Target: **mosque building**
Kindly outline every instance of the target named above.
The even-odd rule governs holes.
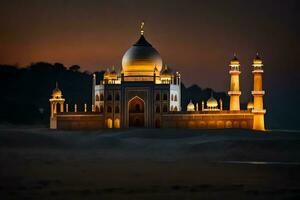
[[[96,84],[96,76],[94,73],[92,79],[93,83],[91,109],[89,112],[87,104],[84,104],[84,112],[78,112],[76,103],[72,112],[69,111],[69,105],[65,103],[62,93],[57,84],[52,94],[50,101],[50,129],[90,129],[113,128],[143,127],[150,128],[242,128],[260,130],[265,130],[264,117],[266,111],[263,106],[263,97],[265,93],[262,86],[263,66],[262,60],[257,53],[253,61],[253,82],[254,82],[252,94],[254,101],[247,104],[247,110],[240,110],[240,97],[241,93],[239,85],[240,67],[240,62],[236,56],[231,60],[229,65],[230,85],[228,93],[230,100],[229,110],[224,110],[222,99],[216,100],[212,95],[206,102],[202,101],[200,110],[198,103],[194,104],[191,100],[187,106],[184,112],[181,106],[181,76],[179,72],[171,70],[167,65],[163,65],[162,59],[159,53],[146,39],[144,35],[144,23],[142,23],[140,37],[136,43],[126,51],[122,59],[122,68],[120,72],[116,71],[113,67],[105,72],[100,84]]]

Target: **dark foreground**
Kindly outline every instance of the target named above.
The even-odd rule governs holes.
[[[109,130],[93,132],[74,132],[52,131],[42,128],[25,128],[1,127],[0,132],[0,199],[121,199],[153,199],[157,200],[176,199],[300,199],[300,133],[279,131],[263,133],[241,130],[183,130],[165,129],[161,130],[139,129],[129,129],[114,131]]]

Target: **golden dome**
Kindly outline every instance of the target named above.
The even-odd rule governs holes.
[[[162,59],[160,55],[156,49],[152,47],[152,45],[146,41],[145,37],[142,34],[140,38],[131,48],[127,50],[122,59],[122,67],[125,76],[153,76],[153,73],[156,67],[158,71],[161,71],[162,67]]]
[[[113,65],[112,70],[110,73],[110,78],[115,79],[117,79],[118,74],[117,73],[115,70],[114,66]]]
[[[108,67],[104,74],[104,79],[109,79],[110,75],[110,72]]]
[[[218,106],[218,102],[217,101],[214,97],[210,97],[207,102],[207,107],[210,108],[216,108]]]
[[[164,66],[166,67],[162,70],[161,75],[164,76],[171,76],[172,74],[171,70],[167,67],[167,65]]]
[[[52,98],[61,98],[62,96],[62,91],[58,88],[58,84],[56,82],[56,87],[52,92]]]
[[[251,102],[248,102],[247,107],[248,110],[252,110],[254,107],[254,106],[253,102],[249,101]]]
[[[187,111],[195,111],[195,107],[191,100],[190,100],[189,104],[187,106]]]

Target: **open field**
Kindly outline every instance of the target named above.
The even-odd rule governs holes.
[[[45,128],[31,127],[8,127],[2,126],[0,130],[0,199],[145,199],[287,199],[300,199],[300,132],[274,131],[264,133],[245,130],[186,130],[164,129],[131,129],[88,131],[52,131]]]

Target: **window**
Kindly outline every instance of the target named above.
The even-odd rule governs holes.
[[[157,106],[156,109],[156,113],[160,113],[160,106]]]
[[[112,95],[110,93],[107,97],[107,100],[110,100],[108,101],[112,100]]]
[[[172,93],[171,97],[171,101],[173,101],[174,100],[173,95]]]
[[[160,101],[160,94],[158,92],[156,95],[156,101]]]
[[[168,100],[168,98],[167,94],[164,94],[163,96],[163,100]]]
[[[115,113],[119,113],[120,111],[119,110],[119,106],[116,106],[115,109]]]
[[[96,96],[96,101],[99,101],[100,99],[98,93]]]
[[[167,105],[164,105],[163,108],[163,112],[168,112],[168,108]]]
[[[112,110],[111,106],[108,106],[107,108],[107,112],[110,113],[112,112]]]
[[[102,104],[100,107],[100,113],[103,113],[104,109]],[[99,108],[98,109],[99,111]]]
[[[119,94],[116,94],[115,96],[115,100],[118,101],[120,100],[120,98]]]
[[[173,111],[173,106],[171,106],[171,111]]]
[[[175,95],[174,100],[175,101],[177,101],[177,95]]]
[[[175,105],[174,111],[178,111],[177,105],[176,107]]]
[[[103,93],[101,93],[100,96],[100,101],[103,101],[104,99]]]

